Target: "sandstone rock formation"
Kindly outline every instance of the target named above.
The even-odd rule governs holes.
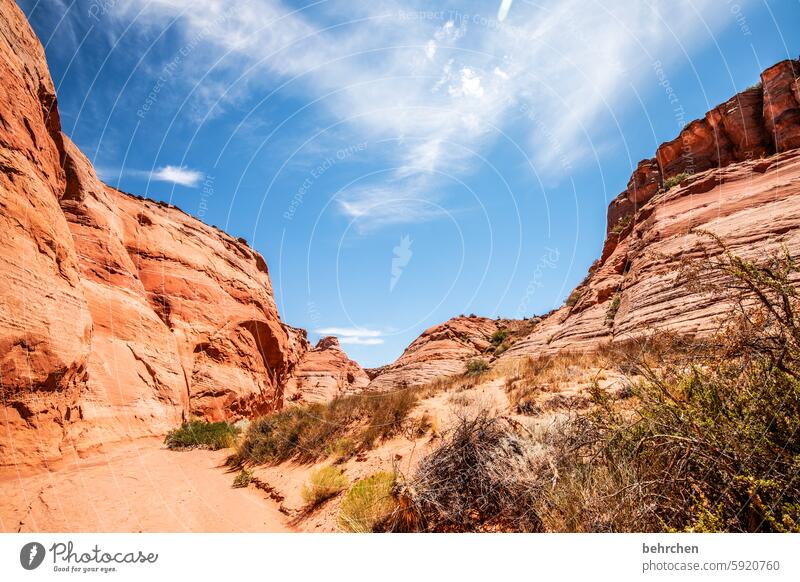
[[[427,383],[437,378],[463,373],[468,360],[487,355],[487,350],[491,345],[492,335],[501,328],[501,320],[472,316],[466,317],[460,316],[428,329],[409,345],[400,357],[394,363],[372,371],[373,378],[370,383],[370,389],[379,390],[387,390]]]
[[[3,236],[0,242],[0,277],[4,281],[0,305],[0,380],[3,392],[3,408],[0,419],[7,427],[0,442],[0,463],[15,463],[15,451],[27,455],[52,446],[39,444],[50,439],[34,430],[21,430],[39,421],[60,432],[60,426],[79,416],[80,412],[76,406],[81,383],[85,380],[91,330],[91,318],[87,301],[81,289],[78,259],[67,221],[58,203],[65,190],[65,177],[60,162],[60,127],[53,84],[48,72],[43,49],[31,32],[23,15],[12,1],[3,0],[0,22],[0,213]]]
[[[338,396],[360,392],[368,386],[369,378],[363,369],[343,352],[336,337],[322,337],[314,348],[304,353],[285,388],[286,401],[302,403],[327,402]]]
[[[717,234],[738,254],[753,257],[763,256],[785,245],[794,254],[800,254],[800,149],[800,111],[798,92],[799,62],[790,60],[778,63],[761,73],[761,86],[750,88],[710,111],[703,119],[689,123],[675,140],[660,145],[654,159],[640,161],[627,187],[609,206],[607,238],[600,258],[591,268],[588,278],[572,293],[569,303],[544,319],[528,337],[512,346],[503,359],[567,349],[595,349],[601,342],[628,337],[651,328],[667,328],[687,334],[706,334],[717,328],[717,317],[726,307],[675,284],[681,262],[707,251],[709,242],[691,231],[701,229]],[[679,176],[680,183],[669,188],[668,179]]]
[[[163,433],[193,415],[211,420],[247,418],[281,407],[292,372],[309,347],[304,332],[280,322],[265,260],[245,243],[193,218],[173,206],[128,195],[101,183],[88,160],[61,131],[54,88],[41,46],[18,7],[9,0],[0,0],[0,219],[5,235],[0,243],[0,276],[5,282],[0,303],[0,388],[2,392],[0,464],[39,465],[113,441]],[[315,349],[304,361],[304,377],[330,364],[329,376],[358,387],[366,384],[366,374],[338,349]]]

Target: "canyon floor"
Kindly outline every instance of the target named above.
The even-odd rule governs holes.
[[[195,450],[178,453],[167,450],[159,439],[146,438],[51,472],[23,476],[14,470],[4,470],[0,475],[0,484],[4,492],[0,506],[0,530],[8,532],[93,532],[220,532],[291,531],[285,516],[279,512],[276,504],[253,489],[234,489],[231,485],[233,477],[225,466],[226,451]]]
[[[272,466],[264,465],[253,468],[253,479],[248,487],[233,488],[235,473],[225,463],[231,449],[215,451],[202,450],[174,451],[167,449],[159,438],[143,438],[124,445],[111,446],[108,450],[48,471],[23,471],[12,468],[0,470],[0,485],[4,492],[0,505],[0,531],[89,532],[285,532],[296,531],[339,532],[338,517],[341,494],[308,512],[300,492],[315,470],[332,463],[332,458],[305,464],[291,461]],[[436,447],[456,419],[486,411],[492,415],[509,416],[531,428],[553,422],[560,413],[556,406],[536,418],[514,414],[507,395],[507,375],[491,373],[477,383],[454,381],[449,385],[419,401],[409,416],[410,423],[426,415],[433,425],[421,435],[409,432],[379,443],[376,447],[338,464],[351,483],[380,471],[394,471],[407,475],[412,474],[419,460]],[[558,389],[559,396],[578,396],[587,390],[591,379],[599,377],[603,386],[610,388],[623,382],[620,376],[594,368],[573,369],[569,374],[575,381]]]

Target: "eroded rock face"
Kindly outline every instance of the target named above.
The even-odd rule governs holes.
[[[485,356],[491,344],[492,335],[502,327],[501,320],[470,316],[471,317],[458,317],[428,329],[412,342],[395,362],[374,371],[369,388],[375,390],[388,390],[424,384],[436,379],[464,373],[467,360]]]
[[[53,86],[42,49],[18,7],[8,0],[0,0],[0,215],[4,236],[0,242],[0,274],[5,282],[0,303],[0,386],[2,393],[0,464],[36,465],[78,454],[103,444],[167,431],[192,415],[212,420],[248,417],[280,408],[292,371],[308,348],[305,333],[280,322],[267,268],[263,258],[241,241],[202,223],[174,207],[122,193],[101,183],[89,162],[61,131]]]
[[[327,402],[339,396],[357,393],[365,389],[369,383],[369,378],[364,370],[355,362],[350,359],[341,348],[337,337],[322,337],[315,347],[305,352],[294,371],[285,389],[285,396],[288,402],[303,403]]]
[[[13,462],[13,450],[25,451],[25,455],[57,455],[64,425],[80,415],[79,402],[80,385],[84,383],[91,336],[91,319],[88,305],[81,286],[78,260],[67,221],[58,204],[66,184],[57,141],[60,129],[54,90],[41,45],[32,34],[22,13],[12,1],[3,0],[0,18],[0,188],[0,276],[3,282],[0,297],[0,380],[2,384],[3,402],[0,420],[4,424],[0,441],[0,463]]]
[[[800,116],[797,94],[799,62],[784,60],[763,72],[761,86],[744,91],[688,125],[675,140],[659,146],[655,160],[641,161],[626,189],[609,205],[608,232],[600,259],[592,267],[586,281],[574,292],[577,299],[544,319],[526,339],[515,344],[503,358],[567,350],[594,350],[601,342],[626,338],[656,328],[666,328],[688,334],[707,334],[717,329],[719,315],[728,307],[676,284],[682,262],[709,250],[709,242],[691,231],[700,229],[716,234],[735,252],[745,257],[760,258],[786,245],[792,254],[800,254],[800,148]],[[664,181],[681,173],[691,174],[670,189],[664,188]]]
[[[789,149],[800,147],[800,96],[798,96],[798,78],[800,74],[800,62],[792,60],[787,60],[776,64],[764,71],[761,76],[764,96],[763,103],[763,115],[766,125],[766,130],[773,141],[773,145],[776,151],[785,151]]]

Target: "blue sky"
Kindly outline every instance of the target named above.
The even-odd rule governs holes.
[[[45,46],[58,94],[63,128],[92,160],[104,180],[120,189],[170,202],[237,237],[244,237],[266,257],[283,320],[309,330],[310,338],[336,333],[351,356],[367,367],[390,362],[424,329],[461,313],[520,318],[543,313],[561,304],[599,254],[604,237],[607,203],[624,189],[635,163],[653,155],[659,143],[673,138],[684,124],[757,81],[760,69],[800,53],[800,1],[513,1],[503,22],[498,21],[499,2],[330,1],[92,0],[22,0],[21,5]],[[667,83],[679,100],[670,103]]]

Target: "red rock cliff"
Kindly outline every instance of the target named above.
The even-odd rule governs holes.
[[[708,297],[691,294],[686,288],[675,285],[681,260],[699,256],[706,251],[703,239],[691,232],[698,228],[718,234],[736,253],[750,257],[763,256],[785,245],[793,255],[800,255],[800,72],[799,62],[787,59],[762,72],[760,85],[746,90],[708,112],[704,118],[689,123],[675,140],[660,145],[654,158],[639,162],[626,188],[609,206],[606,241],[600,258],[591,268],[589,276],[573,293],[567,304],[543,320],[526,339],[516,343],[503,357],[509,358],[568,349],[594,349],[600,342],[628,337],[650,328],[668,328],[688,334],[703,334],[715,330],[723,307]]]
[[[263,258],[244,243],[202,223],[174,207],[122,193],[101,183],[88,161],[61,131],[55,94],[42,47],[12,0],[0,0],[0,221],[4,235],[0,241],[0,277],[4,281],[0,309],[0,388],[2,392],[0,464],[32,465],[59,460],[110,442],[165,432],[192,415],[214,420],[251,416],[279,408],[293,370],[307,349],[305,332],[282,324],[277,311],[267,268]],[[354,362],[351,372],[364,374]]]

